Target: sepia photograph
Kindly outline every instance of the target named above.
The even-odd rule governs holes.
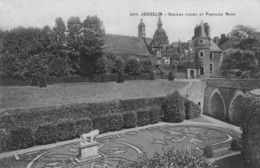
[[[89,0],[0,0],[0,168],[260,168],[260,0]]]

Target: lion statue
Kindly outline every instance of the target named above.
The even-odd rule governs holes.
[[[84,144],[91,143],[95,142],[96,137],[99,135],[99,130],[94,130],[90,132],[85,134],[82,134],[80,138],[81,140],[81,144]]]

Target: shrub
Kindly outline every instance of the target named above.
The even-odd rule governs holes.
[[[92,130],[93,126],[92,120],[88,118],[79,118],[81,119],[76,120],[75,125],[75,136],[80,137],[82,134],[90,132]]]
[[[10,139],[8,139],[8,137],[6,129],[0,129],[0,153],[6,151],[11,150],[7,148],[9,148],[8,143],[9,141],[10,143]]]
[[[96,118],[95,118],[91,121],[93,121],[93,127],[94,129],[98,129],[100,132],[100,133],[104,133],[109,131],[109,127],[108,116],[101,116]]]
[[[119,105],[118,105],[120,110],[124,112],[125,111],[136,110],[134,109],[144,108],[148,107],[148,99],[143,98],[139,98],[137,99],[129,99],[121,100],[119,101]]]
[[[123,72],[118,72],[117,83],[123,83],[124,81],[124,77],[122,73]]]
[[[144,156],[139,156],[139,158],[135,161],[126,163],[124,162],[120,163],[117,167],[122,168],[169,168],[167,167],[176,168],[196,168],[194,167],[201,168],[214,168],[215,166],[214,164],[209,162],[202,154],[198,153],[194,150],[190,151],[175,151],[174,148],[171,148],[167,150],[163,150],[162,152],[156,152],[150,157],[145,154]]]
[[[167,122],[171,122],[175,123],[178,122],[182,122],[185,116],[185,112],[184,101],[183,97],[180,95],[178,91],[176,91],[172,94],[168,95],[164,102],[163,102],[161,107],[163,114],[163,120]]]
[[[239,140],[237,139],[233,139],[231,143],[231,148],[232,150],[236,150],[240,151],[242,148],[242,146]]]
[[[131,128],[136,127],[137,123],[137,116],[135,112],[133,111],[128,111],[130,112],[123,113],[124,124],[124,128]]]
[[[150,119],[149,114],[149,110],[147,109],[141,109],[136,112],[137,116],[137,125],[139,126],[143,126],[149,124]]]
[[[56,124],[52,123],[44,123],[46,124],[39,125],[35,131],[34,133],[35,141],[36,144],[42,144],[55,143],[57,140],[58,139],[57,136],[58,131],[57,130]]]
[[[73,120],[66,119],[58,121],[56,128],[57,128],[57,139],[58,141],[62,141],[72,139],[76,137],[75,125],[75,121]]]
[[[210,158],[214,157],[213,156],[213,150],[211,146],[205,146],[203,150],[203,152],[205,156],[205,157]]]
[[[44,75],[41,75],[39,79],[39,87],[47,87],[47,83]]]
[[[0,121],[0,128],[10,129],[11,128],[15,125],[14,124],[13,118],[10,114],[6,113],[5,115],[1,116]]]
[[[38,86],[38,80],[36,75],[34,75],[31,82],[31,86]]]
[[[168,75],[168,80],[173,81],[174,80],[174,76],[172,71],[170,71]]]
[[[150,107],[149,110],[149,119],[150,117],[149,123],[153,124],[158,123],[161,119],[161,115],[162,117],[161,112],[161,108],[159,107]]]
[[[21,149],[30,147],[34,145],[33,134],[31,128],[27,127],[16,127],[11,129],[9,134],[10,138],[9,136],[8,148],[12,150],[17,149]]]
[[[151,80],[155,80],[155,76],[154,72],[151,72],[150,79]]]
[[[201,112],[201,108],[195,103],[187,99],[184,99],[185,111],[185,119],[189,119],[198,118],[200,116]]]
[[[112,131],[117,131],[122,129],[124,125],[124,120],[122,114],[113,114],[111,115],[110,115],[108,120],[109,124],[109,130]]]

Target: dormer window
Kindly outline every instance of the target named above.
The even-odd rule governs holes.
[[[200,40],[199,41],[200,44],[204,44],[204,42],[202,39]]]

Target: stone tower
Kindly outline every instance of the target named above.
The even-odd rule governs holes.
[[[162,27],[163,26],[160,15],[159,17],[158,23],[157,25],[158,27],[155,32],[153,38],[153,40],[156,46],[169,45],[169,42],[168,37],[165,31]]]
[[[210,52],[211,42],[208,31],[205,30],[205,26],[208,26],[208,23],[204,24],[202,20],[201,23],[199,27],[197,35],[194,35],[193,42],[194,42],[194,46],[195,58],[198,70],[198,74],[200,77],[201,78],[209,78],[210,66]],[[209,29],[209,27],[206,28]]]
[[[147,38],[146,37],[145,28],[145,24],[143,23],[143,19],[141,19],[141,21],[138,26],[138,38],[143,39]]]

